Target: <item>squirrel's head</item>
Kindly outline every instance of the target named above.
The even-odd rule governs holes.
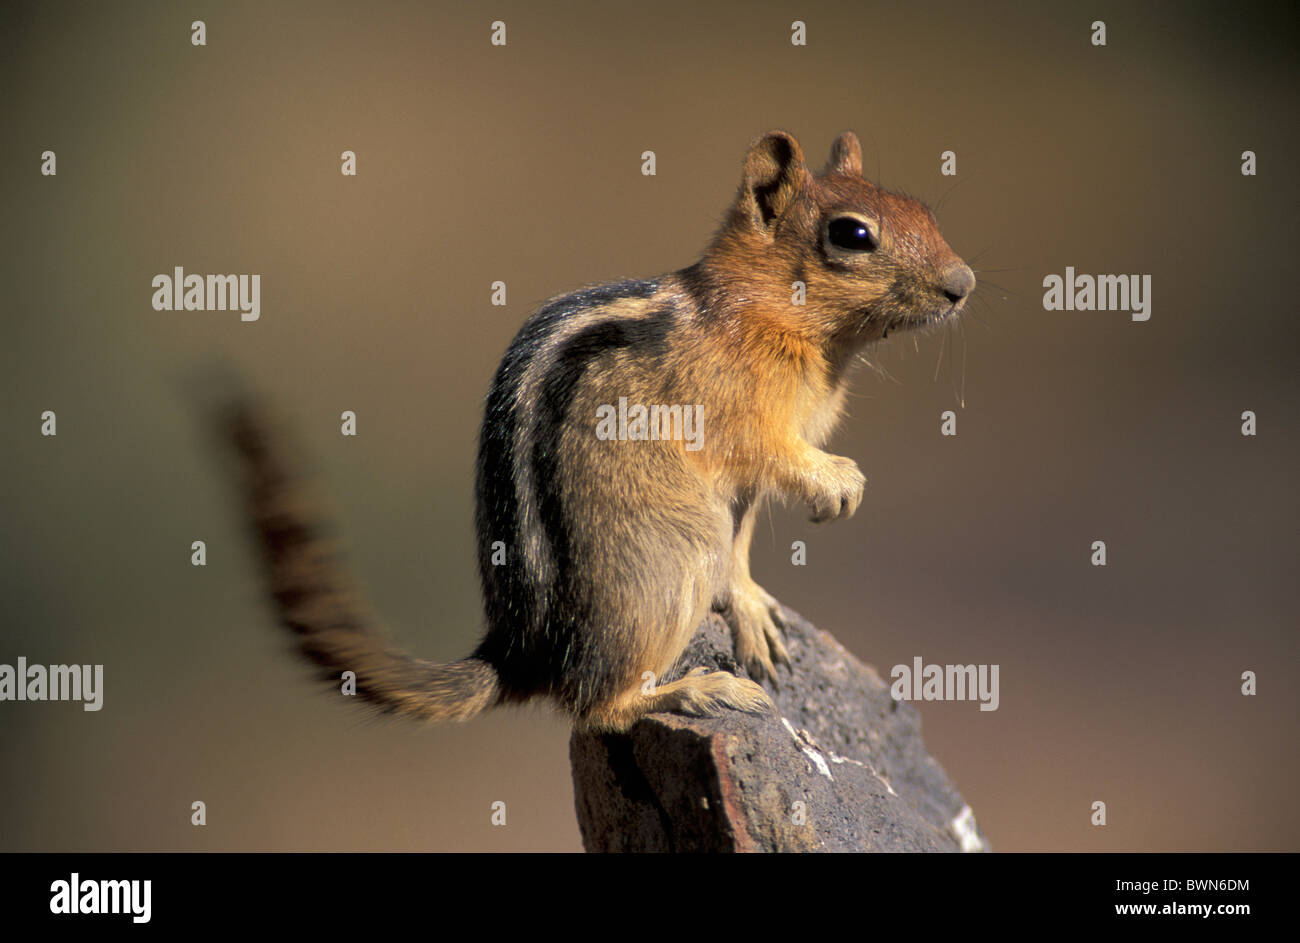
[[[707,257],[733,292],[739,289],[771,312],[773,305],[791,305],[785,323],[826,343],[853,349],[893,332],[938,322],[960,312],[976,284],[973,272],[947,245],[929,208],[915,199],[881,189],[863,178],[861,144],[852,132],[843,132],[834,142],[825,170],[817,176],[808,170],[798,141],[786,132],[771,131],[755,142],[747,153],[740,191]],[[796,281],[804,284],[804,305],[798,306]]]

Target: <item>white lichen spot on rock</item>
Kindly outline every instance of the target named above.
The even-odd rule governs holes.
[[[949,829],[959,843],[961,852],[966,853],[987,851],[986,845],[979,835],[975,818],[972,810],[969,805],[964,805],[958,814],[949,825]]]
[[[818,771],[833,781],[833,777],[828,764],[820,752],[805,743],[804,739],[800,737],[789,720],[782,716],[782,723],[805,755],[813,762]]]

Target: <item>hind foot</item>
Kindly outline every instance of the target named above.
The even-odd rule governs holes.
[[[650,713],[669,712],[701,717],[715,716],[728,709],[751,713],[766,713],[776,709],[770,698],[758,684],[727,672],[699,667],[676,681],[643,690],[640,685],[611,701],[594,706],[579,721],[579,725],[587,729],[606,731],[624,731],[640,718]]]
[[[729,602],[722,615],[731,630],[736,657],[754,678],[768,678],[776,682],[775,662],[790,664],[789,654],[783,643],[783,626],[777,601],[751,578],[736,581],[731,590]]]

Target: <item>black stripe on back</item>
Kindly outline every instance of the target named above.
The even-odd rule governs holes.
[[[706,273],[702,263],[698,262],[676,273],[679,281],[691,299],[691,309],[704,319],[709,318],[714,291],[714,287],[711,280]]]
[[[519,511],[512,452],[517,430],[521,421],[519,398],[523,378],[533,358],[565,319],[619,299],[651,297],[660,287],[657,280],[637,280],[585,289],[551,301],[527,320],[509,347],[495,375],[487,400],[480,434],[476,481],[476,524],[480,578],[488,632],[475,654],[497,667],[505,689],[531,694],[542,680],[530,667],[542,653],[535,646],[543,640],[530,638],[535,628],[545,622],[549,600],[534,597],[534,583],[523,570],[525,563],[520,544]],[[541,435],[557,435],[564,413],[541,405],[547,402],[560,406],[565,393],[570,397],[581,371],[572,376],[577,348],[590,351],[581,356],[583,366],[600,351],[592,349],[588,331],[583,331],[565,344],[558,354],[559,363],[544,382],[535,425]],[[507,565],[492,566],[491,543],[503,540],[507,546]],[[555,552],[554,525],[544,509],[541,516]],[[533,455],[535,477],[553,474],[552,465],[536,466],[537,448]],[[550,664],[535,666],[545,678],[557,678]],[[653,343],[656,330],[643,327],[637,335]],[[668,322],[664,318],[657,337],[660,344]],[[552,507],[550,514],[562,516],[562,511]],[[567,551],[567,535],[559,544]],[[635,342],[631,333],[627,335],[626,344]]]

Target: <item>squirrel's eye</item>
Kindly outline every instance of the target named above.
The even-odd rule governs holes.
[[[841,217],[834,220],[829,224],[828,233],[831,243],[841,249],[856,251],[870,251],[876,249],[879,243],[878,237],[869,224],[855,217]]]

